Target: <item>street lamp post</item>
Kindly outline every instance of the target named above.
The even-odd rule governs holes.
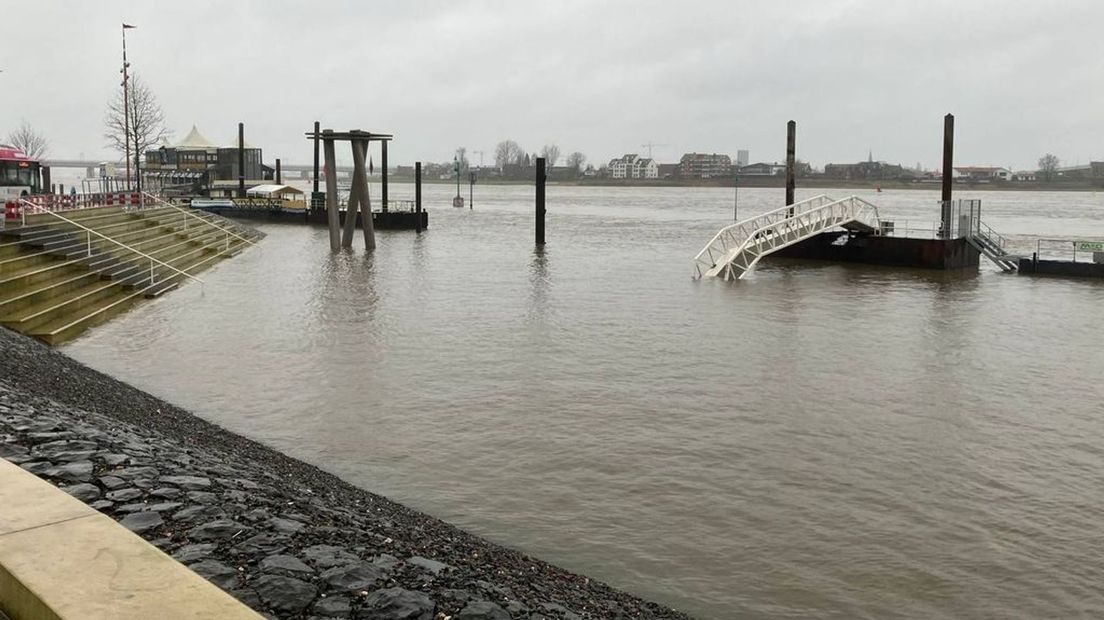
[[[454,158],[454,171],[456,179],[456,194],[453,200],[453,206],[457,208],[462,208],[465,204],[461,195],[460,182],[460,161],[457,155]]]
[[[122,25],[122,58],[123,60],[121,72],[123,75],[122,85],[124,98],[124,146],[126,162],[126,177],[128,191],[131,185],[130,150],[130,134],[128,84],[129,78],[128,72],[129,64],[127,61],[125,31],[135,27],[124,23]]]

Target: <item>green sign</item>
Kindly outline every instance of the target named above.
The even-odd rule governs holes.
[[[1078,251],[1092,252],[1104,252],[1104,242],[1087,242],[1084,241],[1075,243]]]

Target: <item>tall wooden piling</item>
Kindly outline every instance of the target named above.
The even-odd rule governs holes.
[[[545,244],[545,187],[546,180],[545,163],[545,158],[539,156],[536,160],[536,180],[535,206],[536,216],[535,241],[537,245],[542,246]]]
[[[340,250],[340,222],[338,206],[338,186],[335,172],[336,166],[335,146],[332,135],[327,138],[327,134],[333,134],[332,130],[327,130],[322,133],[325,164],[328,173],[326,177],[326,195],[327,217],[329,229],[331,251],[336,252]]]
[[[366,136],[365,140],[353,141],[354,173],[359,183],[359,205],[362,215],[362,229],[366,250],[372,250],[376,248],[376,242],[374,234],[374,226],[368,181],[368,172],[366,162],[370,141]]]
[[[786,196],[785,198],[787,206],[794,204],[795,200],[796,151],[796,121],[790,120],[787,124],[786,170]],[[794,215],[791,209],[789,216]]]
[[[237,196],[244,200],[245,194],[245,126],[244,122],[238,122],[237,127]]]
[[[52,194],[51,171],[50,166],[40,166],[41,178],[41,186],[45,192],[50,190]]]
[[[388,210],[388,141],[381,141],[381,209],[385,214]]]
[[[422,162],[415,162],[415,229],[418,234],[422,229],[422,168]]]
[[[943,156],[941,206],[941,224],[940,231],[942,237],[949,238],[951,233],[952,209],[951,205],[953,189],[953,161],[954,139],[954,118],[953,114],[947,114],[944,119]]]
[[[319,121],[314,121],[313,154],[313,178],[312,201],[313,199],[313,194],[317,194],[319,190],[319,176],[320,172],[319,167],[319,143],[320,125]]]
[[[349,196],[346,205],[341,244],[342,248],[351,248],[354,234],[358,210],[367,188],[362,187],[358,166],[364,162],[361,153],[361,141],[353,138],[350,142],[352,150],[354,165],[353,175],[351,179]],[[360,133],[360,130],[355,130],[349,133],[353,135]]]
[[[281,161],[278,157],[275,161],[275,180],[276,184],[281,184],[282,182],[281,165]]]

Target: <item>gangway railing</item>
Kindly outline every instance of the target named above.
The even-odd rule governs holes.
[[[781,221],[795,214],[817,208],[834,201],[826,195],[821,194],[795,203],[791,205],[763,213],[753,217],[722,228],[693,259],[697,278],[701,278],[709,271],[715,268],[721,260],[731,252],[732,248],[739,247],[759,229]]]
[[[837,226],[847,226],[877,234],[880,230],[881,223],[876,206],[856,196],[852,196],[841,200],[822,202],[818,196],[790,213],[790,206],[768,213],[769,217],[752,218],[745,223],[758,226],[744,234],[745,228],[741,228],[742,241],[734,246],[727,246],[719,259],[714,259],[709,246],[695,258],[695,269],[699,277],[722,276],[730,280],[740,278],[754,267],[762,257],[766,255]],[[713,261],[711,265],[706,265],[703,259],[706,255]],[[778,218],[778,213],[788,216]]]
[[[142,258],[150,261],[150,285],[156,284],[155,265],[167,268],[173,272],[203,284],[203,280],[130,246],[85,226],[75,221],[48,210],[39,211],[45,213],[77,229],[84,231],[87,239],[87,255],[92,257],[92,236],[102,239]],[[38,209],[37,205],[21,199],[24,207],[28,207],[34,210]]]

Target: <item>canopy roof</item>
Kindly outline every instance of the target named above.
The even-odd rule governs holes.
[[[194,124],[192,129],[184,139],[176,145],[177,148],[190,149],[198,149],[217,148],[217,146],[200,133]]]
[[[274,184],[267,184],[253,187],[247,190],[247,195],[270,197],[293,197],[297,195],[304,195],[303,191],[291,186]]]

